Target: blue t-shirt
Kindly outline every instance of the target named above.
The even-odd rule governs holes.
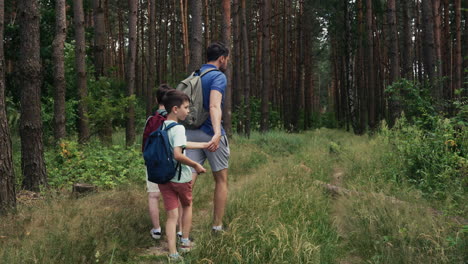
[[[203,107],[209,112],[210,98],[210,94],[211,90],[219,91],[222,95],[221,109],[223,109],[224,105],[225,92],[227,84],[227,80],[225,74],[220,71],[211,71],[202,77],[203,99]],[[210,115],[207,120],[204,122],[200,128],[201,130],[211,136],[215,135],[211,120]],[[203,72],[212,68],[216,68],[216,66],[209,64],[203,64],[200,70]],[[222,120],[221,122],[221,134],[225,136],[225,131],[222,125]]]

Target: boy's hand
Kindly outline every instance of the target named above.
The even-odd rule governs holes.
[[[198,174],[205,173],[206,171],[206,169],[201,165],[197,163],[197,164],[194,168]]]

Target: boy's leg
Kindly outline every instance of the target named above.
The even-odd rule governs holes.
[[[176,227],[178,216],[178,208],[177,208],[167,211],[166,233],[166,234],[168,242],[169,253],[171,254],[175,254],[177,253],[176,242]]]
[[[183,227],[182,238],[187,239],[189,238],[192,222],[192,204],[183,207],[183,218],[182,223],[183,221]]]
[[[150,216],[153,226],[154,229],[156,229],[160,228],[159,213],[159,204],[160,192],[149,192],[148,198],[149,212]]]
[[[179,216],[178,219],[178,232],[177,232],[179,235],[179,231],[181,233],[183,233],[183,209],[181,205],[182,204],[179,204],[178,211]]]
[[[224,215],[228,192],[228,184],[227,180],[228,174],[228,169],[224,169],[220,171],[214,172],[213,173],[214,178],[215,182],[214,203],[213,226],[222,226],[222,220]]]

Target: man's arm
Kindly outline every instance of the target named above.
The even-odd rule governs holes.
[[[179,162],[183,164],[187,165],[194,168],[198,174],[206,172],[206,169],[198,163],[192,160],[186,156],[182,154],[182,148],[180,147],[175,147],[174,150],[174,159]]]
[[[221,106],[222,96],[221,92],[220,92],[216,90],[211,90],[210,93],[210,103],[209,108],[211,120],[214,132],[214,135],[209,143],[209,145],[207,149],[212,152],[216,151],[219,147],[219,143],[221,138],[221,127],[222,111]]]

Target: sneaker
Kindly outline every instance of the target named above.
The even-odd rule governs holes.
[[[183,257],[177,253],[175,254],[169,254],[168,257],[168,262],[171,263],[183,263]]]
[[[221,229],[212,228],[212,234],[222,234],[226,232],[226,230],[223,226]]]
[[[153,228],[154,229],[151,229],[150,233],[153,239],[160,239],[162,234],[161,235],[161,231],[158,230]]]
[[[179,249],[181,252],[186,253],[191,251],[194,245],[194,243],[193,242],[189,240],[188,242],[181,241]]]
[[[178,231],[177,234],[177,238],[179,242],[182,237],[182,232]]]

